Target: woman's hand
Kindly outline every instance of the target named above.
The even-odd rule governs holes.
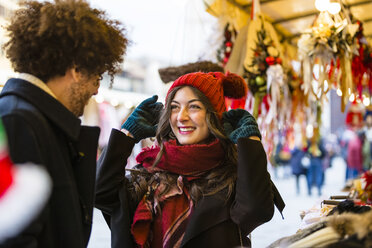
[[[233,109],[223,113],[222,118],[224,128],[226,133],[232,141],[236,144],[238,139],[244,137],[249,137],[253,139],[260,140],[261,136],[257,123],[254,117],[247,111],[243,109]]]
[[[143,139],[150,137],[154,137],[156,133],[156,129],[158,122],[160,113],[163,107],[163,103],[157,102],[158,97],[159,96],[155,95],[145,100],[139,104],[133,112],[128,118],[122,126],[121,129],[127,130],[131,136],[135,139],[136,143]]]

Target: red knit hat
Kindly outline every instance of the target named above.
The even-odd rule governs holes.
[[[226,111],[225,98],[226,97],[238,99],[246,96],[248,88],[246,83],[242,77],[236,74],[227,72],[226,74],[219,72],[211,72],[207,73],[199,72],[195,72],[193,73],[185,74],[174,81],[167,94],[167,98],[170,92],[176,87],[185,85],[194,87],[201,91],[210,101],[218,115],[221,120],[222,116],[222,113]]]

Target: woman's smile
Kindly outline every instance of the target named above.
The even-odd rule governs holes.
[[[186,135],[191,133],[196,129],[193,127],[179,127],[179,130],[180,134]]]

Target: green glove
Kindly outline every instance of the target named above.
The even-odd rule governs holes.
[[[243,137],[258,136],[261,140],[261,135],[256,121],[254,117],[247,111],[243,109],[233,109],[223,113],[222,118],[224,128],[226,133],[232,141],[236,144],[238,139]]]
[[[155,95],[147,99],[140,103],[124,123],[121,128],[129,131],[133,136],[137,144],[141,140],[146,138],[155,136],[160,113],[163,107],[163,103],[157,102],[158,97],[159,96]]]

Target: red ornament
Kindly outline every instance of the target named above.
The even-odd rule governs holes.
[[[276,58],[276,63],[278,64],[282,64],[282,59],[279,57]]]
[[[265,58],[266,63],[269,65],[274,65],[275,63],[275,58],[271,56],[269,56]]]
[[[229,41],[225,43],[225,46],[228,47],[232,47],[232,42]]]

